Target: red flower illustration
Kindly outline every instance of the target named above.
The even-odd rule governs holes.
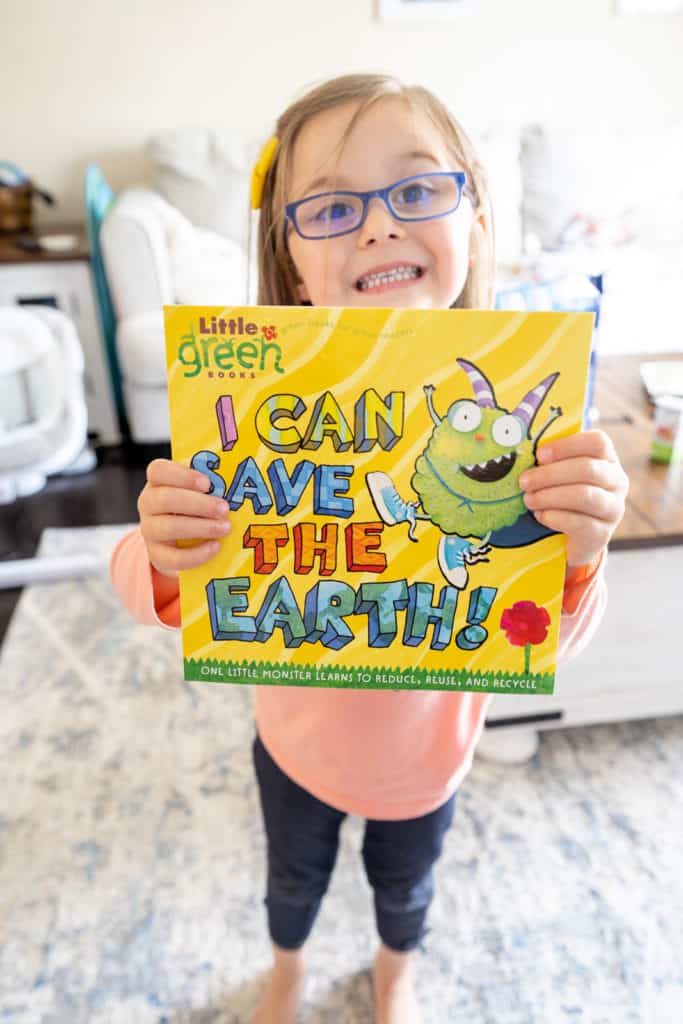
[[[518,601],[510,608],[504,610],[501,618],[500,625],[506,632],[508,641],[513,645],[524,646],[528,643],[539,644],[547,638],[547,629],[550,623],[550,616],[545,608],[540,607],[531,601]]]
[[[501,617],[500,626],[506,633],[507,639],[512,645],[525,647],[525,672],[529,672],[531,646],[542,643],[546,638],[551,619],[546,609],[538,606],[533,601],[517,601],[511,608],[505,609]]]

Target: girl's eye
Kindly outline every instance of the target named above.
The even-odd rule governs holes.
[[[448,419],[449,423],[453,429],[459,432],[469,432],[479,427],[482,419],[482,413],[480,407],[474,402],[468,400],[464,400],[454,404],[448,412]]]
[[[351,213],[351,208],[346,204],[337,202],[329,205],[321,213],[320,218],[325,219],[334,220],[341,219]]]
[[[413,184],[403,188],[399,194],[399,199],[407,203],[411,203],[423,201],[428,194],[428,190],[423,185]]]
[[[351,206],[345,203],[339,202],[334,202],[322,207],[315,212],[313,219],[318,223],[325,222],[338,221],[347,218],[352,217],[354,212]]]
[[[425,205],[428,203],[433,193],[432,189],[422,182],[412,182],[401,187],[394,196],[393,200],[395,204],[404,206]]]
[[[513,415],[509,414],[503,416],[494,422],[492,429],[492,436],[494,441],[502,446],[516,446],[522,440],[523,434],[523,426],[519,419]]]

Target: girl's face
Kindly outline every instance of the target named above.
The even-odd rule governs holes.
[[[456,212],[434,220],[410,222],[395,220],[380,197],[371,199],[365,222],[356,232],[319,241],[302,239],[288,224],[288,246],[300,279],[299,300],[322,306],[350,306],[422,308],[447,308],[458,298],[468,276],[470,253],[470,238],[475,218],[470,201],[463,195]],[[355,103],[341,105],[313,117],[302,129],[294,147],[288,202],[338,188],[365,191],[384,187],[404,177],[431,172],[463,170],[450,155],[436,127],[424,112],[412,108],[398,96],[380,100],[363,113],[339,153],[339,142],[359,105]],[[367,280],[370,274],[400,267],[417,268],[418,276],[374,285]]]

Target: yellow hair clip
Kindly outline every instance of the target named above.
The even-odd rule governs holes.
[[[252,171],[250,194],[251,209],[256,210],[261,209],[261,204],[265,179],[272,162],[279,143],[278,137],[274,135],[268,139],[262,148],[258,159]]]

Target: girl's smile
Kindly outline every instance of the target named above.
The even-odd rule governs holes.
[[[388,290],[409,287],[421,279],[424,275],[423,269],[416,264],[399,261],[374,267],[360,277],[356,283],[356,288],[361,292],[384,292]]]
[[[470,201],[464,197],[454,212],[435,219],[408,221],[395,218],[380,197],[370,198],[365,220],[357,230],[333,238],[303,239],[290,227],[287,244],[300,280],[299,299],[323,306],[392,306],[410,308],[446,308],[454,303],[463,289],[469,269],[471,229],[475,219]],[[287,192],[289,202],[334,189],[374,190],[413,175],[460,170],[437,129],[428,116],[399,97],[383,98],[365,110],[340,146],[358,106],[354,101],[325,111],[306,121],[294,145],[291,180]]]

